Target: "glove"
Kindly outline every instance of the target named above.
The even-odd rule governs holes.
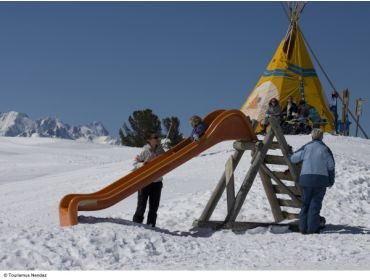
[[[197,142],[200,140],[198,134],[194,134],[193,136],[193,140]]]

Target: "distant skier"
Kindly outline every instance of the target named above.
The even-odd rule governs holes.
[[[149,199],[149,210],[147,220],[147,224],[155,228],[157,216],[157,211],[159,207],[161,192],[163,185],[162,180],[164,179],[161,177],[142,189],[138,191],[138,196],[137,207],[135,213],[133,217],[133,222],[142,223],[144,219],[144,215],[148,199]],[[136,169],[144,165],[156,157],[164,152],[164,151],[160,143],[160,137],[155,133],[148,133],[145,137],[147,144],[143,147],[143,151],[135,157],[134,165]]]
[[[301,212],[300,211],[299,229],[302,234],[320,233],[320,212],[327,187],[331,187],[334,183],[335,179],[335,163],[333,155],[331,151],[323,142],[323,133],[320,129],[316,128],[312,130],[312,141],[302,147],[289,157],[292,163],[297,163],[302,162],[302,167],[299,180],[299,184],[303,192]]]
[[[205,132],[207,130],[208,126],[202,119],[202,118],[196,115],[195,115],[190,118],[190,123],[193,128],[193,129],[190,136],[192,140],[197,141],[199,141]]]

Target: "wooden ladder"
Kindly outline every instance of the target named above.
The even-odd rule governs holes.
[[[233,146],[235,150],[234,154],[228,159],[225,165],[225,170],[222,175],[203,212],[198,220],[194,221],[194,226],[199,227],[210,227],[216,229],[222,228],[235,229],[249,229],[257,226],[280,225],[283,220],[290,220],[299,218],[296,210],[291,209],[300,209],[301,205],[301,192],[298,185],[299,167],[293,164],[289,161],[288,157],[292,152],[292,148],[288,145],[284,136],[280,128],[279,122],[274,118],[269,118],[270,129],[262,141],[249,142],[247,141],[236,141]],[[235,222],[237,217],[257,174],[259,174],[274,218],[274,223],[239,222]],[[251,151],[252,155],[251,165],[244,179],[238,192],[235,193],[234,172],[244,153],[247,149]],[[227,214],[224,221],[211,221],[210,219],[222,195],[226,189]],[[271,170],[270,165],[283,167],[285,169],[279,171]],[[272,150],[280,150],[282,155],[267,154]],[[291,182],[288,186],[284,181]],[[275,137],[277,141],[273,141]]]

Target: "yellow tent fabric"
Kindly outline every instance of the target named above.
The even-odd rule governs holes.
[[[287,36],[283,39],[263,74],[241,109],[247,116],[260,122],[265,116],[265,111],[267,108],[269,100],[274,97],[278,99],[282,110],[286,106],[288,97],[292,96],[296,103],[299,103],[303,96],[306,103],[314,107],[320,115],[321,119],[326,119],[326,124],[320,127],[325,131],[329,132],[334,130],[334,117],[329,107],[319,79],[311,61],[298,25],[296,21],[292,21]],[[257,133],[261,129],[260,124],[256,129]]]

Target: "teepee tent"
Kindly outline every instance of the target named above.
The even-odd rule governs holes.
[[[298,24],[298,19],[304,7],[305,2],[298,2],[294,8],[289,10],[290,22],[287,34],[281,42],[269,64],[251,93],[242,107],[241,111],[251,118],[260,122],[265,116],[265,111],[267,108],[269,100],[274,97],[278,99],[282,109],[286,106],[288,97],[292,96],[296,103],[302,100],[316,109],[317,112],[324,121],[321,127],[324,131],[328,132],[334,130],[334,116],[330,110],[323,90],[319,79],[311,61],[310,57],[304,42],[303,37]],[[261,128],[257,127],[257,131]]]

